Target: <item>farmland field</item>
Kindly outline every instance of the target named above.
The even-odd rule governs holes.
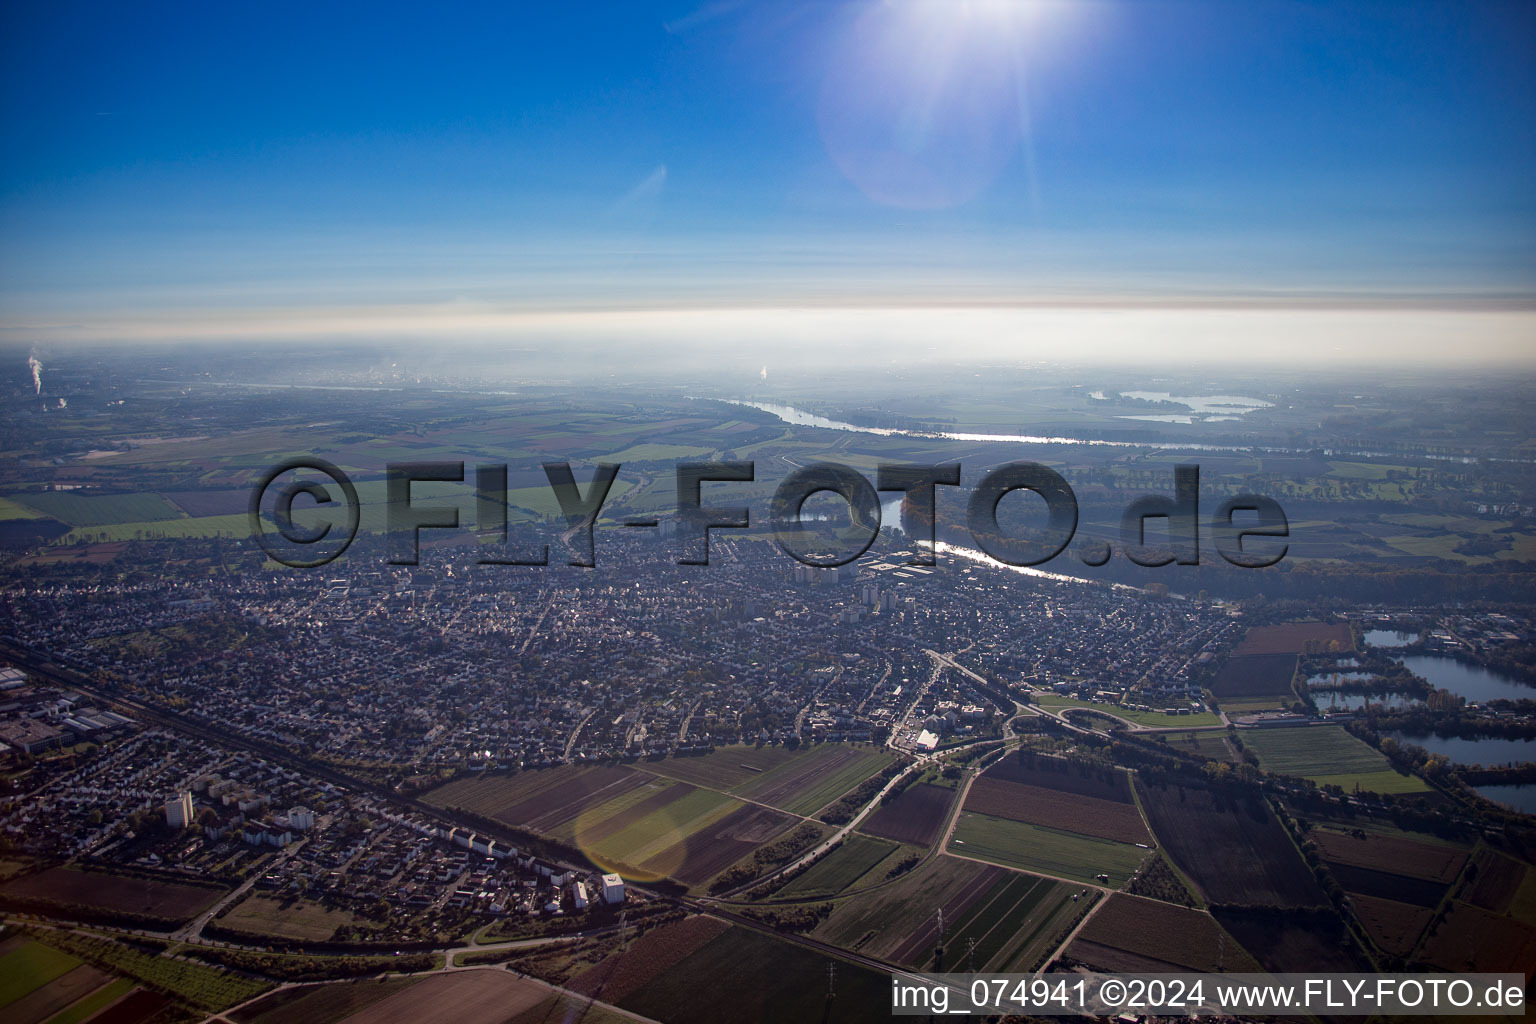
[[[641,770],[703,787],[728,791],[785,764],[809,755],[817,748],[808,747],[794,750],[781,746],[729,745],[701,755],[675,756],[659,760],[645,761],[636,766]]]
[[[550,769],[457,780],[427,794],[426,800],[444,806],[456,806],[577,845],[596,863],[636,879],[655,880],[670,876],[687,885],[701,884],[786,830],[798,820],[790,815],[744,803],[716,791],[642,771],[602,766],[562,766]]]
[[[1376,834],[1367,834],[1361,838],[1330,829],[1314,827],[1308,836],[1319,849],[1323,858],[1329,862],[1382,871],[1448,884],[1459,875],[1468,857],[1463,850],[1446,845]]]
[[[77,905],[114,913],[131,914],[176,922],[189,920],[215,902],[226,890],[221,887],[213,887],[57,866],[37,874],[13,880],[0,887],[0,895],[42,900],[65,905]]]
[[[644,932],[618,954],[609,956],[569,980],[566,985],[571,991],[591,996],[600,996],[604,1001],[619,1004],[651,980],[669,970],[702,946],[717,939],[731,927],[717,918],[694,916]]]
[[[1381,753],[1336,725],[1246,730],[1243,734],[1244,746],[1256,752],[1263,770],[1312,779],[1320,785],[1334,784],[1351,793],[1358,785],[1359,790],[1392,794],[1401,793],[1430,792],[1430,787],[1416,776],[1399,774]]]
[[[822,744],[813,747],[810,753],[748,780],[732,790],[734,794],[800,815],[811,815],[887,767],[894,758],[888,753],[878,748],[858,748],[845,744]]]
[[[44,944],[33,941],[25,941],[0,957],[0,1007],[5,1006],[32,991],[80,966],[81,960]]]
[[[1209,972],[1220,970],[1235,972],[1258,970],[1257,963],[1231,938],[1224,939],[1224,929],[1207,913],[1116,892],[1092,917],[1069,946],[1066,955],[1105,970],[1129,972],[1161,972],[1180,968]]]
[[[890,1003],[888,976],[746,927],[732,926],[694,948],[680,960],[660,970],[642,971],[649,976],[626,995],[612,1000],[606,988],[601,997],[634,1012],[670,1024],[712,1024],[719,1021],[802,1021],[845,1022],[864,1021],[887,1015]],[[836,999],[827,1001],[828,964],[836,963]],[[729,978],[730,984],[711,984],[712,980]]]
[[[36,1024],[51,1018],[79,1000],[101,989],[113,986],[113,976],[91,965],[80,965],[46,982],[20,998],[0,1007],[10,1024]],[[116,988],[122,992],[131,987],[131,983],[119,983]]]
[[[329,940],[339,927],[361,923],[350,911],[329,908],[308,901],[277,899],[260,895],[251,895],[242,900],[217,922],[223,927],[244,932],[299,940],[322,941]]]
[[[474,969],[434,975],[369,1005],[345,1018],[348,1024],[390,1024],[397,1021],[411,1021],[415,1024],[501,1024],[509,1018],[543,1001],[548,993],[544,987],[498,969]]]
[[[1355,916],[1378,947],[1389,954],[1406,957],[1411,953],[1426,925],[1433,915],[1433,910],[1395,900],[1355,894],[1352,899]]]
[[[1212,907],[1212,913],[1217,921],[1267,972],[1340,972],[1373,970],[1371,963],[1332,908],[1311,910],[1241,907]]]
[[[1240,759],[1228,743],[1225,730],[1202,730],[1185,732],[1160,734],[1158,739],[1166,742],[1173,749],[1192,754],[1211,760],[1234,762]],[[1224,701],[1223,710],[1232,710]]]
[[[701,885],[793,826],[798,819],[767,808],[747,804],[741,806],[708,828],[693,832],[681,841],[680,859],[681,867],[671,871],[671,876],[686,885]],[[669,851],[659,856],[661,860],[672,857],[673,853]]]
[[[1227,707],[1226,698],[1234,698],[1275,696],[1286,699],[1293,699],[1292,682],[1297,662],[1296,654],[1262,654],[1232,657],[1221,667],[1210,686],[1211,692]]]
[[[119,978],[110,982],[71,1004],[62,1012],[46,1019],[48,1024],[79,1024],[90,1019],[95,1024],[112,1024],[108,1016],[95,1016],[108,1007],[129,996],[136,988],[130,979]]]
[[[853,833],[837,848],[777,892],[780,897],[815,897],[835,895],[852,886],[860,879],[874,870],[900,847],[896,844]]]
[[[1233,653],[1238,656],[1276,654],[1324,653],[1334,650],[1346,652],[1354,650],[1353,632],[1348,624],[1327,624],[1319,622],[1299,622],[1273,626],[1251,627]]]
[[[449,783],[426,794],[423,799],[440,806],[457,806],[474,813],[514,825],[540,829],[533,822],[544,815],[560,816],[574,807],[574,814],[643,784],[647,777],[623,768],[562,765],[554,768],[523,771],[513,774],[487,773]]]
[[[860,824],[859,831],[899,842],[923,846],[931,845],[947,822],[950,809],[956,794],[954,789],[926,783],[919,783],[909,786],[881,805]]]
[[[184,1019],[182,1011],[175,1009],[169,998],[158,992],[140,988],[132,991],[118,1002],[91,1019],[90,1024],[139,1024],[143,1022],[157,1022],[157,1016],[172,1007],[169,1013],[170,1019]]]
[[[1417,956],[1431,965],[1451,971],[1473,970],[1491,972],[1517,971],[1528,974],[1536,960],[1536,928],[1507,917],[1501,917],[1459,901],[1454,901],[1448,914],[1424,940]]]
[[[156,493],[100,494],[88,495],[67,491],[15,493],[9,496],[11,500],[36,510],[46,516],[58,519],[75,526],[96,526],[132,522],[154,521],[177,518],[180,512]]]
[[[1192,879],[1210,903],[1264,904],[1282,907],[1318,906],[1326,900],[1312,874],[1281,825],[1261,798],[1250,796],[1241,800],[1203,788],[1147,785],[1138,779],[1137,788],[1154,834],[1169,857]]]
[[[563,994],[549,995],[541,1002],[506,1020],[504,1024],[632,1024],[634,1018],[609,1007],[584,998]]]
[[[1032,970],[1056,946],[1056,938],[1076,916],[1087,911],[1097,894],[1091,893],[1073,902],[1073,886],[1032,875],[1012,874],[1000,878],[960,916],[946,921],[946,962],[942,967],[948,970],[974,970],[1019,971]],[[970,941],[975,940],[973,957]],[[934,962],[933,970],[942,966]]]
[[[237,1012],[226,1015],[239,1024],[284,1024],[289,1021],[302,1020],[309,1024],[332,1024],[368,1006],[419,982],[420,978],[398,978],[382,981],[362,981],[307,985],[277,991]]]
[[[1469,878],[1458,897],[1476,907],[1498,914],[1506,914],[1528,871],[1524,864],[1486,848],[1480,848],[1474,856],[1475,874],[1469,871]]]
[[[684,843],[692,833],[708,828],[744,805],[712,790],[697,789],[685,784],[676,784],[668,790],[670,800],[636,821],[601,839],[578,836],[584,851],[600,864],[612,870],[621,869],[634,877],[663,878],[683,869]]]
[[[1440,903],[1449,887],[1443,883],[1374,869],[1335,863],[1330,866],[1331,873],[1342,888],[1351,893],[1408,903],[1432,909]]]
[[[967,795],[965,810],[1126,843],[1149,843],[1150,839],[1139,812],[1133,804],[1078,795],[1021,783],[1009,782],[984,775],[974,781]]]
[[[838,902],[832,913],[812,933],[813,937],[840,947],[908,966],[919,966],[930,961],[937,932],[936,909],[942,907],[947,919],[954,920],[1001,878],[1012,877],[1005,869],[942,855],[912,870],[896,883]]]
[[[1053,876],[1097,884],[1094,877],[1102,872],[1110,877],[1107,884],[1117,887],[1125,883],[1147,855],[1148,850],[1128,844],[966,811],[960,817],[948,850],[953,854]]]
[[[178,999],[204,1010],[216,1011],[257,996],[270,987],[270,983],[200,964],[162,957],[118,942],[71,932],[53,932],[48,935],[46,943],[107,970],[133,978],[156,989],[174,994]]]
[[[251,491],[243,489],[226,489],[222,490],[200,490],[164,493],[163,497],[169,500],[191,517],[203,517],[237,515],[246,514]]]
[[[1018,783],[1100,799],[1132,804],[1132,797],[1127,775],[1123,770],[1096,763],[1078,763],[1058,757],[1035,755],[1022,750],[1017,757],[1003,759],[986,771],[985,777]]]

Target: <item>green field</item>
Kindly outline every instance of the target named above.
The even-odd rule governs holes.
[[[1055,948],[1057,936],[1074,912],[1086,912],[1093,899],[1071,900],[1074,886],[1032,875],[1013,875],[1000,882],[953,923],[946,940],[950,958],[945,967],[949,970],[970,970],[973,963],[976,971],[1031,971]]]
[[[122,541],[143,538],[158,538],[197,539],[219,537],[248,538],[250,534],[249,520],[245,514],[146,521],[125,522],[76,528],[63,536],[55,543],[70,544],[77,542]]]
[[[1031,696],[1038,705],[1057,711],[1064,708],[1079,708],[1098,712],[1140,725],[1156,728],[1170,728],[1221,725],[1221,721],[1217,715],[1209,711],[1184,715],[1172,715],[1159,712],[1134,710],[1112,704],[1088,702],[1045,691],[1037,691]]]
[[[851,833],[840,847],[824,857],[778,892],[779,897],[813,897],[832,896],[848,888],[864,876],[873,872],[871,878],[880,878],[877,867],[901,847],[892,842]]]
[[[48,944],[65,950],[102,968],[138,980],[148,986],[169,993],[200,1009],[215,1012],[252,998],[271,987],[270,982],[248,978],[217,968],[157,956],[107,939],[88,937],[74,933],[50,932],[46,939]]]
[[[6,498],[0,498],[0,521],[16,519],[31,519],[38,518],[38,513],[34,510]]]
[[[1098,884],[1094,876],[1102,872],[1109,876],[1109,885],[1119,887],[1127,881],[1147,855],[1147,850],[1140,847],[971,812],[962,811],[948,850],[953,854],[1053,876]]]
[[[697,789],[611,836],[589,844],[588,852],[601,860],[639,867],[655,856],[726,816],[741,806],[740,802],[710,790]]]
[[[1262,768],[1268,771],[1307,778],[1321,785],[1339,785],[1347,792],[1358,789],[1386,794],[1428,792],[1431,788],[1416,776],[1404,776],[1393,770],[1384,755],[1347,733],[1341,725],[1245,730],[1242,734],[1244,745],[1256,753]]]
[[[107,1006],[124,996],[135,987],[135,982],[120,978],[91,993],[47,1020],[46,1024],[77,1024],[88,1019]]]
[[[75,526],[88,526],[173,519],[180,518],[181,512],[159,495],[151,493],[132,493],[88,496],[68,491],[20,492],[9,496],[10,500],[35,510],[42,515],[58,519]]]
[[[803,816],[812,815],[884,769],[894,760],[892,755],[879,748],[853,748],[843,744],[819,744],[811,749],[805,760],[798,760],[752,779],[732,791],[737,794]],[[798,779],[788,792],[782,792],[785,782]]]
[[[30,941],[0,958],[0,1008],[5,1006],[80,965],[79,959],[36,941]]]
[[[545,834],[560,841],[581,844],[586,830],[615,816],[635,805],[673,788],[677,785],[673,780],[658,778],[645,785],[630,790],[599,804],[585,808],[579,815],[545,829]]]

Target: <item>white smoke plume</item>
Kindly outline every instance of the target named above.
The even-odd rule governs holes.
[[[43,365],[36,355],[36,351],[34,349],[29,355],[28,364],[34,383],[36,394],[40,396],[41,390],[41,373]]]
[[[766,381],[768,378],[768,373],[766,365],[761,368],[760,372],[760,376],[762,380]]]

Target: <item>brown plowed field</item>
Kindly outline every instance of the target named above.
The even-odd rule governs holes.
[[[947,819],[956,791],[952,789],[927,783],[920,783],[908,787],[894,799],[880,807],[858,827],[861,832],[905,843],[927,846],[934,842]]]
[[[1314,829],[1309,836],[1318,848],[1323,858],[1331,862],[1384,871],[1448,884],[1457,877],[1466,861],[1466,852],[1454,848],[1389,836],[1369,835],[1363,839],[1324,829]]]
[[[601,766],[563,766],[509,774],[488,774],[454,781],[432,791],[424,797],[428,802],[441,806],[454,806],[513,825],[531,827],[541,832],[574,819],[586,808],[620,795],[649,781],[652,777],[624,768]]]
[[[1399,901],[1355,894],[1351,896],[1355,914],[1374,942],[1386,952],[1405,957],[1412,952],[1425,926],[1434,914],[1432,910]]]
[[[711,827],[688,836],[683,842],[682,868],[672,872],[672,878],[687,885],[702,884],[743,858],[799,820],[787,814],[754,805],[744,805]],[[657,855],[658,863],[678,864],[675,850],[669,850]]]
[[[91,1024],[137,1024],[156,1015],[169,1004],[168,998],[162,994],[138,988],[91,1019]]]
[[[37,1024],[50,1018],[67,1006],[113,980],[113,976],[88,965],[81,965],[54,979],[4,1007],[6,1018],[12,1024]]]
[[[1524,864],[1485,848],[1478,851],[1474,859],[1476,874],[1466,885],[1460,895],[1463,900],[1477,907],[1499,914],[1507,912],[1516,892],[1520,887],[1527,870]]]
[[[620,1002],[726,931],[730,926],[716,919],[696,916],[649,931],[638,937],[623,951],[604,960],[575,976],[566,985],[570,990],[611,1004]]]
[[[1101,765],[1084,765],[1059,758],[1022,753],[1018,757],[1004,759],[987,770],[984,777],[1028,785],[1105,800],[1133,803],[1125,771]]]
[[[174,921],[189,920],[214,902],[228,890],[221,888],[203,887],[162,880],[62,867],[57,867],[6,883],[0,890],[4,894],[80,905],[126,914],[141,914]]]
[[[1068,793],[1026,784],[1009,782],[984,776],[973,782],[964,805],[967,810],[1023,822],[1129,843],[1150,843],[1150,837],[1136,807],[1131,804]]]
[[[1194,910],[1116,892],[1087,922],[1067,954],[1098,966],[1111,967],[1089,958],[1085,951],[1075,952],[1079,941],[1128,952],[1134,955],[1198,971],[1215,971],[1220,966],[1227,971],[1257,971],[1258,965],[1232,940],[1222,941],[1222,929],[1210,915]]]
[[[1230,698],[1292,694],[1291,685],[1298,658],[1292,653],[1233,656],[1222,667],[1210,685],[1211,692],[1218,698]]]
[[[345,1024],[395,1024],[406,1020],[415,1024],[499,1024],[543,1000],[549,994],[543,987],[498,969],[465,970],[435,975],[345,1018]]]
[[[1451,971],[1518,972],[1529,975],[1536,960],[1536,930],[1510,918],[1496,916],[1461,902],[1455,902],[1451,911],[1422,946],[1418,956],[1429,964]]]
[[[1153,832],[1167,854],[1187,873],[1211,903],[1295,908],[1324,905],[1326,898],[1286,832],[1261,798],[1253,796],[1240,799],[1197,787],[1147,785],[1138,779],[1138,789]]]
[[[1448,888],[1444,883],[1344,864],[1333,864],[1330,871],[1342,888],[1349,892],[1384,899],[1390,899],[1427,908],[1438,906]]]
[[[1353,651],[1354,647],[1352,628],[1347,624],[1329,624],[1318,622],[1301,622],[1281,625],[1252,627],[1247,632],[1244,639],[1233,653],[1237,655],[1328,653],[1331,643],[1337,642],[1339,651]]]
[[[643,775],[624,769],[601,767],[577,776],[510,807],[495,817],[511,824],[524,824],[542,833],[548,833],[560,825],[576,819],[584,810],[637,788],[647,781]]]

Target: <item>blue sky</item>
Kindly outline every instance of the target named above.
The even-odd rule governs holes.
[[[135,323],[145,333],[164,316],[258,315],[260,310],[356,310],[410,303],[539,310],[902,300],[1025,302],[1043,297],[1208,296],[1532,297],[1536,270],[1536,4],[1493,3],[1116,0],[891,0],[884,2],[439,5],[6,4],[0,63],[0,316],[6,337]]]

